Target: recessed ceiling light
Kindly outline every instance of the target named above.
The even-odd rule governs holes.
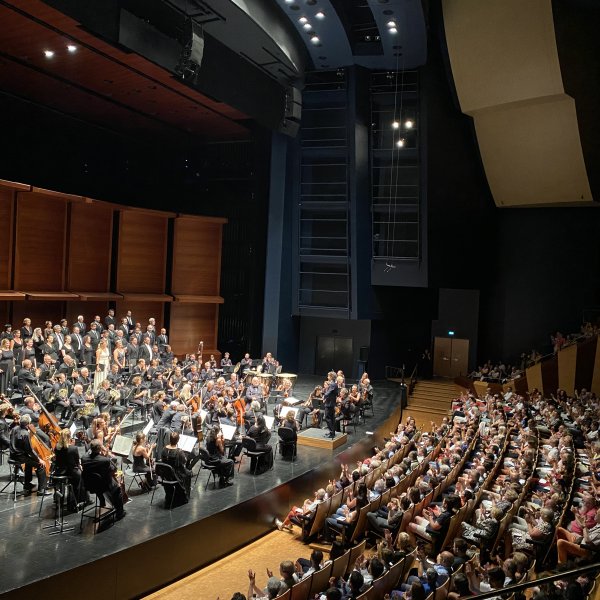
[[[302,24],[304,24],[308,22],[308,21],[307,17],[303,16],[298,19],[298,21]]]
[[[315,16],[318,19],[323,19],[325,18],[325,14],[321,11],[320,11],[316,13]]]
[[[67,50],[71,53],[75,53],[77,50],[77,46],[73,45],[74,44],[70,44],[68,45],[67,46]]]
[[[291,4],[295,1],[293,0],[286,0],[284,1],[288,4]]]
[[[315,35],[311,37],[311,42],[316,45],[320,43],[320,40],[318,36]]]
[[[399,129],[400,124],[399,123],[398,121],[394,121],[392,124],[392,128],[395,129]]]
[[[398,33],[398,32],[397,28],[393,27],[389,29],[389,33],[394,35]]]
[[[50,50],[44,50],[44,54],[46,58],[51,58],[54,56],[55,52]]]
[[[396,22],[392,20],[388,22],[387,21],[387,26],[390,27],[396,27]]]
[[[405,124],[406,129],[412,129],[414,124],[412,120],[411,121],[410,119],[406,121]]]
[[[397,146],[399,147],[403,147],[405,143],[404,139],[400,138],[396,143]]]
[[[303,26],[303,27],[306,31],[310,31],[312,28],[311,24],[309,23],[305,23]]]

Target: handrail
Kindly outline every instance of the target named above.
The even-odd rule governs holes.
[[[502,595],[520,592],[531,587],[536,587],[544,583],[548,583],[562,579],[566,579],[584,574],[590,573],[595,571],[600,572],[600,563],[594,563],[594,564],[581,567],[556,573],[552,575],[538,578],[533,580],[505,587],[480,594],[470,596],[470,600],[484,600],[490,598],[496,598],[500,595]]]

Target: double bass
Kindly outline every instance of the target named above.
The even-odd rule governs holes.
[[[38,436],[35,425],[32,422],[29,426],[30,432],[30,443],[33,451],[44,464],[46,475],[50,476],[51,465],[54,454],[54,449],[59,438],[61,430],[57,420],[45,407],[39,400],[30,387],[26,386],[30,394],[34,397],[42,412],[39,419],[39,427],[48,435],[50,442],[50,447]]]

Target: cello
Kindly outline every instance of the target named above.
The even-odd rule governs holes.
[[[61,430],[58,421],[55,416],[51,414],[41,402],[33,391],[29,386],[25,386],[29,392],[33,396],[41,410],[42,414],[40,414],[38,425],[41,430],[48,435],[51,444],[51,448],[53,451],[59,439]]]

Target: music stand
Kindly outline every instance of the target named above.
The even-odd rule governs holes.
[[[269,430],[272,430],[275,421],[275,417],[264,415],[265,422]]]
[[[142,430],[145,436],[149,436],[148,435],[150,431],[154,426],[154,423],[152,419],[151,418],[145,426],[143,430]]]
[[[133,439],[125,436],[120,435],[116,435],[111,449],[112,453],[121,457],[122,458],[127,458],[131,451],[133,444]]]
[[[292,396],[282,400],[288,404],[289,405],[294,406],[301,403],[303,401],[300,399]]]

